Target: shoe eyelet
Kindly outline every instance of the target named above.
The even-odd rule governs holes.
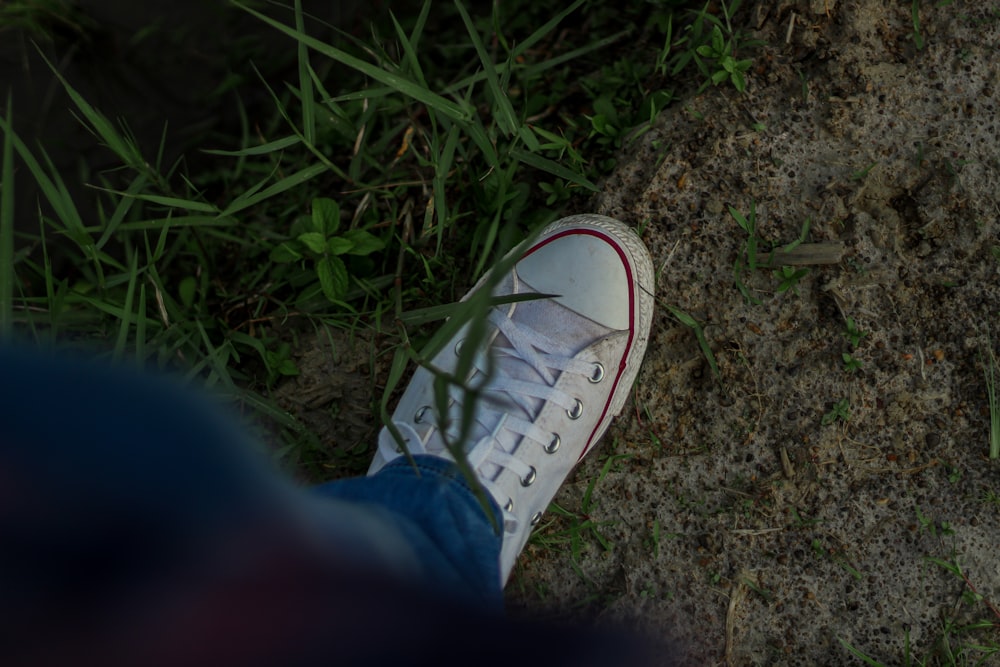
[[[606,373],[603,365],[599,362],[594,362],[593,366],[593,370],[592,374],[588,378],[589,382],[596,384],[600,382],[604,379]]]
[[[508,498],[508,499],[503,508],[507,513],[512,513],[514,509],[514,503],[512,498]]]
[[[583,412],[583,405],[580,399],[575,399],[575,404],[572,409],[567,410],[567,414],[570,419],[574,420],[578,419],[582,416]]]
[[[424,405],[420,407],[415,413],[413,419],[414,423],[424,423],[424,418],[427,412],[431,410],[431,406]]]
[[[456,356],[460,356],[463,347],[466,339],[461,339],[454,345],[454,352]]]
[[[534,526],[539,523],[542,516],[542,512],[538,511],[531,517],[530,521],[530,525]]]
[[[552,439],[548,444],[544,446],[544,451],[548,454],[554,454],[560,447],[561,443],[561,439],[558,433],[554,433]]]
[[[521,480],[521,484],[523,487],[527,487],[534,483],[537,477],[537,473],[536,469],[532,466],[529,473]]]

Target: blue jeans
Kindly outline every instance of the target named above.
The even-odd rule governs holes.
[[[495,521],[489,521],[481,505],[453,463],[437,457],[417,456],[415,468],[404,458],[395,459],[372,477],[334,481],[317,487],[313,493],[340,505],[342,511],[353,512],[354,527],[364,525],[370,532],[366,540],[353,543],[359,554],[377,554],[382,568],[426,583],[438,591],[498,612],[502,610],[502,593],[499,566],[501,538],[494,526],[503,526],[503,517],[491,498],[487,498]],[[343,516],[330,520],[328,515],[317,520],[336,521],[340,526]],[[328,506],[319,508],[323,512],[331,512]],[[335,534],[338,526],[330,525]]]
[[[276,472],[264,450],[211,399],[172,381],[0,346],[0,664],[8,666],[57,664],[254,666],[339,664],[372,667],[407,665],[574,665],[640,664],[632,645],[594,632],[519,624],[503,618],[499,564],[501,515],[492,504],[493,522],[450,462],[418,456],[415,468],[400,458],[372,477],[331,482],[308,491]]]

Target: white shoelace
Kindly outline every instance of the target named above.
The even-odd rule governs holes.
[[[489,315],[489,320],[510,346],[498,342],[491,347],[494,354],[493,375],[485,385],[470,433],[474,444],[466,449],[467,461],[479,474],[479,479],[504,511],[506,529],[512,533],[517,527],[517,520],[506,508],[507,496],[494,484],[504,469],[510,470],[524,483],[530,484],[537,472],[517,457],[517,451],[531,440],[538,446],[549,447],[558,436],[539,427],[534,421],[545,402],[553,402],[578,418],[583,406],[579,400],[554,386],[560,374],[565,372],[592,377],[597,369],[604,373],[598,361],[576,358],[571,348],[510,319],[511,308],[506,315],[495,308]],[[428,454],[453,458],[446,448],[444,437],[451,441],[459,436],[463,391],[453,387],[450,391],[448,428],[443,437],[434,416],[427,419],[430,427],[422,437],[415,426],[409,422],[393,421],[406,441],[411,454]],[[401,455],[395,439],[384,429],[378,445],[384,460],[391,460]],[[483,358],[478,358],[473,374],[485,377],[489,371]]]

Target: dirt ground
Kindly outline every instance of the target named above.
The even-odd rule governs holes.
[[[838,638],[890,664],[902,662],[907,628],[916,657],[928,656],[946,620],[990,619],[989,609],[962,603],[966,583],[926,557],[958,562],[979,594],[1000,603],[1000,461],[987,460],[989,415],[979,352],[1000,309],[997,133],[1000,13],[980,3],[924,4],[919,16],[924,49],[916,49],[910,3],[816,1],[759,3],[745,27],[767,43],[751,74],[748,95],[716,89],[672,107],[632,149],[606,185],[597,211],[642,225],[657,266],[660,309],[631,413],[620,420],[598,456],[586,463],[556,502],[578,509],[586,486],[602,469],[601,455],[626,454],[597,485],[587,513],[614,546],[608,551],[586,538],[576,573],[563,550],[529,549],[510,592],[514,605],[565,609],[584,601],[601,617],[625,621],[679,643],[685,664],[842,664],[854,661]],[[781,280],[768,270],[741,272],[752,302],[735,285],[733,265],[745,250],[747,235],[727,212],[728,204],[747,215],[755,201],[758,236],[779,247],[797,239],[804,220],[811,220],[810,242],[842,242],[844,255],[837,264],[809,267],[794,289],[778,292]],[[722,376],[716,381],[692,331],[670,315],[669,304],[700,320]],[[865,336],[855,344],[846,334],[848,317]],[[837,403],[850,413],[831,423]],[[845,353],[864,364],[851,371]],[[996,628],[979,636],[1000,639]],[[552,530],[571,529],[565,519]]]
[[[767,45],[754,52],[747,93],[715,88],[668,108],[652,130],[628,146],[598,199],[597,211],[641,226],[658,270],[658,308],[648,354],[629,406],[596,453],[581,466],[556,499],[569,516],[550,515],[525,552],[507,590],[510,613],[619,621],[672,643],[685,665],[860,664],[839,639],[888,664],[902,664],[908,636],[914,657],[928,658],[945,636],[953,643],[1000,642],[997,626],[958,636],[945,625],[999,619],[983,603],[969,604],[968,586],[1000,606],[1000,461],[988,459],[989,409],[980,356],[992,327],[994,350],[1000,337],[1000,246],[997,112],[1000,107],[1000,9],[980,2],[921,3],[917,35],[909,2],[870,0],[762,1],[742,16],[743,29]],[[747,234],[728,212],[728,205],[747,215],[754,204],[761,247],[790,244],[810,220],[809,243],[843,244],[839,262],[795,267],[809,271],[786,291],[772,269],[733,271],[747,247]],[[718,366],[717,380],[692,330],[670,315],[668,304],[699,320]],[[325,378],[337,363],[325,345]],[[349,420],[356,438],[363,429],[364,415]],[[969,583],[942,566],[958,562]],[[307,374],[285,390],[294,393],[311,381]],[[362,364],[345,353],[345,364],[357,371]],[[588,525],[607,539],[607,550]]]

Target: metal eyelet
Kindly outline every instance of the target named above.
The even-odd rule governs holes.
[[[595,384],[600,382],[604,379],[605,375],[605,369],[603,365],[599,362],[595,362],[593,365],[594,369],[592,374],[587,378],[590,382]]]
[[[532,466],[529,473],[521,480],[521,486],[527,487],[534,483],[537,477],[537,473],[536,469]]]
[[[514,509],[514,503],[512,498],[508,498],[508,499],[503,509],[508,513],[512,513]]]
[[[456,356],[460,356],[463,346],[465,342],[465,339],[461,339],[454,345],[454,352]]]
[[[574,420],[578,419],[582,416],[583,412],[583,405],[580,399],[575,399],[575,404],[572,409],[567,410],[567,414],[570,419]]]
[[[423,419],[427,412],[431,410],[431,406],[424,405],[420,407],[415,413],[413,419],[414,423],[423,423]]]
[[[530,521],[530,525],[534,526],[539,523],[542,516],[542,512],[538,511],[531,517]]]
[[[560,447],[561,443],[561,439],[558,433],[554,433],[552,439],[548,444],[544,446],[544,451],[549,454],[554,454]]]

